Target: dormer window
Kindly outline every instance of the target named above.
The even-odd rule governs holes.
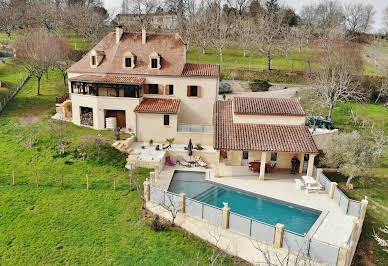
[[[129,68],[133,69],[135,66],[135,56],[130,52],[128,52],[124,54],[123,61],[123,67],[125,68]]]
[[[96,50],[92,50],[90,54],[90,65],[92,68],[96,68],[100,65],[103,60],[105,56],[105,55],[104,51]]]
[[[155,52],[153,52],[153,53],[149,55],[149,68],[152,69],[158,69],[158,71],[161,67],[160,60],[160,56]]]

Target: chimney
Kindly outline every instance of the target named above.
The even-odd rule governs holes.
[[[122,26],[117,26],[116,29],[116,41],[117,45],[119,43],[122,36],[123,32]]]
[[[146,32],[145,28],[142,28],[142,43],[143,45],[146,44]]]

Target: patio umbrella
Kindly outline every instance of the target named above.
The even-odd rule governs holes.
[[[191,158],[193,150],[193,146],[191,138],[189,140],[188,148],[187,146],[188,154]]]

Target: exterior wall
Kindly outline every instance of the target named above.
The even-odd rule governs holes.
[[[305,116],[286,116],[264,115],[250,115],[234,114],[233,117],[233,122],[236,123],[240,123],[261,124],[268,124],[289,125],[305,125],[305,120],[306,120]]]
[[[299,161],[300,161],[300,167],[303,168],[304,154],[302,153],[297,154],[298,153],[291,153],[279,152],[277,161],[276,168],[280,168],[289,169],[291,168],[291,161],[292,157],[296,154]]]
[[[178,120],[181,123],[203,125],[212,125],[213,121],[213,107],[217,98],[218,90],[218,78],[216,77],[205,78],[201,77],[163,77],[154,76],[150,77],[147,77],[145,83],[162,85],[164,95],[148,94],[143,94],[147,97],[159,97],[178,98],[181,100],[180,109]],[[197,85],[200,89],[200,97],[187,97],[187,85]],[[165,89],[166,85],[174,85],[174,95],[165,95]]]
[[[124,110],[126,118],[126,127],[132,131],[136,131],[136,117],[133,111],[140,101],[141,100],[137,98],[111,97],[97,96],[74,94],[69,94],[72,102],[73,123],[80,126],[80,110],[81,106],[86,107],[93,108],[93,116],[94,124],[93,128],[100,130],[105,128],[105,115],[104,110]]]
[[[136,132],[138,141],[148,141],[152,139],[156,142],[164,142],[168,138],[175,138],[177,134],[177,115],[170,114],[170,126],[163,126],[164,118],[164,114],[144,113],[137,113],[137,124],[138,126]]]

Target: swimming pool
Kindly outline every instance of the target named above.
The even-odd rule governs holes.
[[[168,191],[178,194],[181,193],[186,193],[187,197],[207,204],[221,208],[223,207],[223,202],[228,202],[232,212],[272,225],[279,223],[284,224],[286,230],[297,233],[302,235],[308,232],[320,215],[321,211],[311,209],[245,191],[229,187],[205,180],[205,172],[183,171],[176,170],[172,178]]]

